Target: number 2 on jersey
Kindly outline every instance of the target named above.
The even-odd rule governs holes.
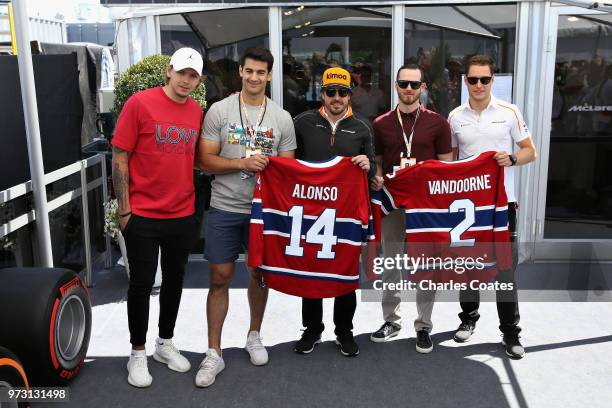
[[[475,222],[475,205],[470,199],[459,199],[452,202],[449,208],[449,213],[456,213],[460,212],[464,213],[464,219],[452,229],[450,231],[451,247],[458,247],[473,246],[475,242],[475,238],[463,239],[460,236],[469,229]]]
[[[333,246],[337,244],[337,236],[333,235],[334,228],[336,217],[336,210],[327,208],[323,211],[306,233],[305,240],[307,243],[318,244],[322,245],[321,250],[317,251],[317,258],[322,259],[335,259],[335,252],[331,250]],[[292,220],[290,238],[290,243],[285,248],[285,254],[293,256],[303,256],[304,248],[300,245],[301,241],[302,224],[304,217],[304,210],[302,206],[293,206],[288,213]]]

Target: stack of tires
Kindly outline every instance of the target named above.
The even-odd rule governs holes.
[[[66,384],[77,375],[83,365],[89,343],[91,328],[91,305],[88,292],[78,275],[68,269],[52,268],[9,268],[0,270],[0,347],[0,361],[5,361],[5,365],[0,365],[0,384],[17,387],[32,386],[58,386]]]

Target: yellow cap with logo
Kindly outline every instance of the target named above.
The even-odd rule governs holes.
[[[351,77],[349,72],[345,69],[338,67],[333,67],[325,70],[322,77],[322,82],[321,84],[322,88],[333,86],[345,87],[351,89]]]

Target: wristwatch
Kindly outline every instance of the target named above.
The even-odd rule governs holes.
[[[512,166],[516,165],[517,161],[517,159],[515,155],[511,154],[508,156],[510,161],[511,161],[511,166]]]

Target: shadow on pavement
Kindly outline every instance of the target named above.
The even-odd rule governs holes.
[[[195,388],[194,377],[203,355],[188,352],[184,353],[192,365],[191,371],[184,374],[174,373],[149,357],[149,368],[155,381],[149,389],[136,389],[127,384],[126,357],[93,357],[70,387],[71,399],[69,406],[80,407],[267,407],[396,407],[417,406],[440,407],[505,407],[509,405],[497,375],[490,366],[465,357],[477,354],[506,359],[499,343],[476,344],[454,347],[443,346],[438,342],[448,340],[452,334],[447,332],[432,336],[436,348],[431,354],[423,355],[414,352],[414,339],[403,339],[383,344],[372,343],[366,334],[357,336],[361,351],[359,356],[351,358],[342,356],[333,342],[324,342],[310,355],[299,355],[293,352],[293,343],[282,343],[268,348],[270,362],[267,366],[256,367],[251,364],[245,351],[238,348],[224,349],[226,368],[211,387],[204,389]],[[518,384],[512,384],[515,394],[521,390]],[[517,396],[517,401],[524,401],[523,397]]]

